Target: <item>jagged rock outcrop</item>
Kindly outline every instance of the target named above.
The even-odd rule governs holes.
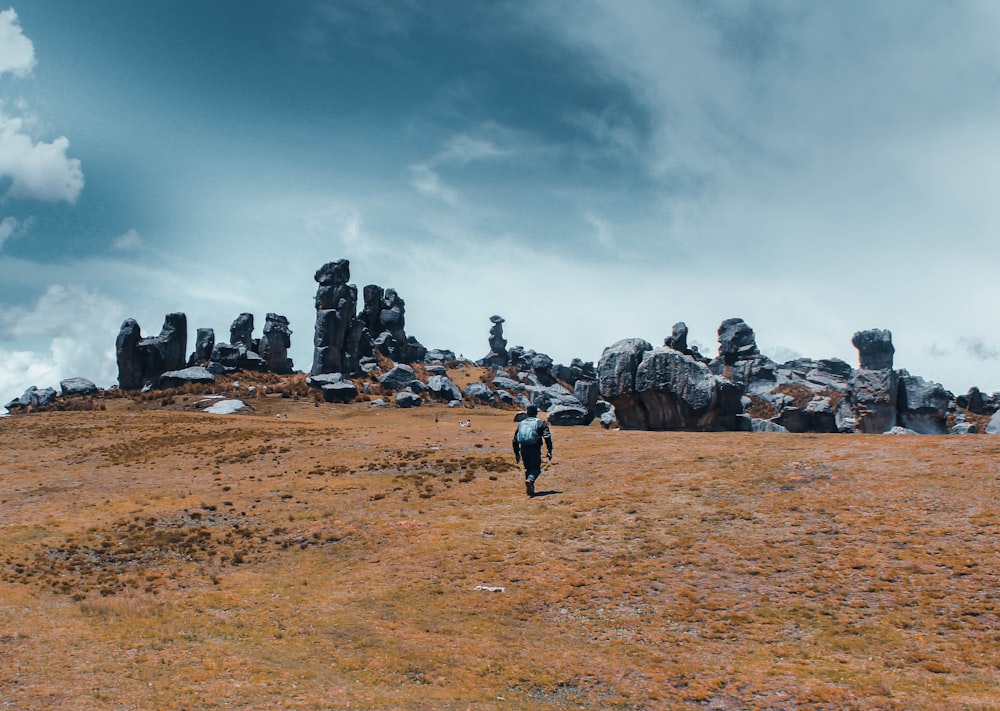
[[[894,347],[890,330],[870,329],[869,330],[859,331],[854,334],[851,341],[859,353],[860,367],[867,370],[880,370],[893,368]]]
[[[489,333],[489,340],[490,352],[476,363],[484,367],[499,368],[507,366],[509,362],[509,355],[506,348],[508,342],[503,335],[503,324],[505,321],[500,315],[494,315],[489,318],[492,324]]]
[[[896,372],[890,369],[873,370],[869,369],[860,369],[853,372],[850,382],[851,387],[850,400],[854,408],[856,432],[865,433],[885,433],[897,425],[898,379]]]
[[[604,350],[598,366],[600,394],[613,405],[618,422],[625,429],[669,430],[676,429],[701,430],[731,430],[737,427],[736,416],[743,413],[739,391],[732,383],[711,373],[707,366],[690,356],[668,347],[654,349],[643,339],[625,339]]]
[[[279,374],[290,374],[293,369],[293,362],[288,357],[288,349],[291,344],[291,332],[288,319],[284,316],[274,313],[267,313],[262,337],[259,342],[258,351],[268,371]]]
[[[462,399],[462,395],[461,391],[455,383],[449,378],[443,375],[433,375],[428,379],[427,386],[427,390],[433,398],[448,402]]]
[[[383,289],[376,285],[367,285],[363,291],[363,307],[361,313],[357,315],[357,287],[348,283],[350,276],[349,260],[344,259],[322,265],[313,277],[319,284],[315,301],[317,315],[314,336],[314,355],[311,374],[340,372],[349,375],[361,374],[365,360],[371,358],[376,350],[396,363],[407,364],[423,361],[429,352],[418,340],[405,334],[405,303],[394,289]]]
[[[738,361],[752,359],[759,354],[753,329],[741,318],[731,318],[723,321],[718,328],[719,356],[726,365],[733,365]]]
[[[978,387],[974,386],[968,390],[966,394],[956,396],[956,403],[957,406],[975,414],[990,415],[1000,410],[1000,393],[994,393],[990,395],[981,392]]]
[[[215,344],[215,334],[213,328],[209,328],[199,327],[196,332],[196,336],[195,349],[189,358],[188,365],[204,365],[211,361],[211,359]]]
[[[130,318],[123,322],[116,340],[116,356],[119,374],[119,387],[124,390],[136,390],[156,381],[166,371],[183,369],[186,364],[187,321],[184,313],[177,312],[166,315],[163,326],[159,335],[151,338],[141,338],[139,326],[135,320]]]
[[[230,344],[234,346],[244,346],[247,350],[256,351],[255,344],[253,337],[254,323],[254,318],[252,313],[245,312],[238,315],[231,324],[230,329]]]
[[[949,407],[954,396],[940,384],[928,381],[918,376],[912,376],[905,369],[897,372],[899,383],[898,406],[898,420],[900,425],[922,434],[945,434],[949,431],[947,420]]]

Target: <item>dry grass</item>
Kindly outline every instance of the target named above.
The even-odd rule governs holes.
[[[545,495],[529,501],[509,453],[512,413],[431,405],[411,410],[324,405],[292,393],[252,398],[252,414],[214,417],[198,411],[196,393],[173,394],[174,401],[107,400],[104,412],[40,413],[0,420],[0,706],[21,709],[365,708],[370,709],[704,708],[715,709],[1000,709],[998,438],[609,432],[597,427],[555,429],[556,458],[538,484]],[[479,378],[472,368],[455,380]]]

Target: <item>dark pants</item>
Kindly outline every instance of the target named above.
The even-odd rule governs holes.
[[[542,463],[541,454],[541,445],[535,446],[521,444],[520,447],[521,458],[525,469],[525,480],[534,482],[540,476]]]

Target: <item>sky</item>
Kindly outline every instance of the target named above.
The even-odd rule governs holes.
[[[187,313],[191,351],[197,327],[212,327],[222,342],[238,313],[254,313],[258,337],[268,311],[287,315],[293,332],[291,354],[299,370],[311,368],[316,270],[329,260],[350,259],[352,283],[395,288],[406,302],[406,331],[424,344],[479,359],[489,351],[490,315],[501,314],[508,343],[547,353],[558,362],[598,361],[604,348],[622,338],[641,337],[658,346],[678,320],[690,326],[690,341],[714,357],[720,321],[740,316],[754,329],[761,351],[775,359],[837,357],[857,366],[853,332],[878,327],[892,331],[896,365],[962,394],[973,384],[988,392],[1000,390],[1000,278],[1000,4],[986,0],[840,0],[828,3],[784,0],[424,0],[176,0],[0,1],[0,405],[32,385],[58,387],[59,379],[81,375],[106,388],[117,381],[114,340],[126,317],[156,336],[168,312]]]

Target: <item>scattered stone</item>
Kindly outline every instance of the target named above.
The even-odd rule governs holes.
[[[975,424],[966,422],[958,422],[950,429],[949,434],[956,435],[970,435],[979,433],[978,427]]]
[[[787,433],[790,431],[783,426],[773,421],[759,418],[751,418],[751,430],[754,432],[764,432]]]

